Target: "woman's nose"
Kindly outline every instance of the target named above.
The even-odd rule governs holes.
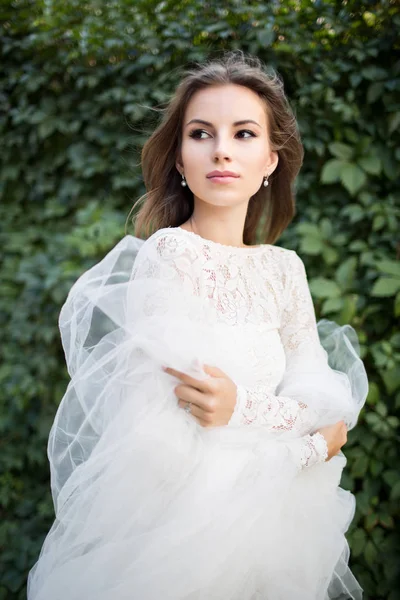
[[[232,156],[232,151],[230,141],[225,138],[216,138],[213,150],[213,156],[214,160],[231,160]]]

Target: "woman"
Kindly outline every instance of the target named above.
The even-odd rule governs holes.
[[[345,459],[340,450],[365,400],[368,385],[353,329],[322,320],[317,326],[303,262],[295,252],[272,245],[294,216],[293,183],[302,163],[302,148],[295,121],[277,75],[267,75],[258,61],[234,52],[188,73],[177,89],[160,125],[143,148],[143,174],[148,192],[136,220],[136,232],[156,230],[146,241],[128,235],[97,265],[82,276],[73,287],[60,314],[60,326],[71,382],[60,406],[48,441],[56,519],[29,580],[30,600],[78,599],[203,600],[319,600],[331,598],[361,598],[361,589],[348,567],[348,546],[344,535],[354,514],[354,497],[338,487]],[[256,231],[263,220],[265,244],[253,245]]]

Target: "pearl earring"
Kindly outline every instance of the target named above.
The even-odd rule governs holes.
[[[182,172],[181,176],[182,174],[182,178],[181,185],[184,187],[188,186],[187,185],[184,174]]]
[[[267,187],[269,184],[268,179],[268,175],[264,177],[264,181],[263,183],[264,187]]]

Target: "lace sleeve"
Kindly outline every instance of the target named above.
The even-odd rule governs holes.
[[[294,444],[301,466],[310,466],[327,458],[327,446],[322,434],[310,434],[315,429],[319,418],[318,412],[308,405],[306,388],[293,396],[271,393],[271,389],[261,385],[251,388],[237,385],[237,400],[234,412],[228,424],[233,425],[265,425],[269,431],[298,433],[299,438]],[[305,355],[312,361],[312,357],[325,358],[319,339],[314,309],[303,262],[297,254],[291,252],[288,268],[285,274],[285,299],[281,319],[280,334],[285,353],[287,369],[291,372],[301,369],[306,365]]]
[[[287,368],[291,368],[303,358],[305,351],[311,356],[313,352],[320,354],[322,350],[319,340],[314,309],[312,300],[303,263],[296,253],[290,253],[292,260],[285,274],[286,288],[285,299],[281,317],[280,336],[284,348]],[[310,432],[317,419],[316,413],[310,408],[305,400],[297,399],[271,393],[271,389],[261,385],[251,388],[246,388],[238,385],[237,402],[232,422],[238,424],[258,424],[266,425],[275,430],[296,430],[301,434]]]
[[[317,421],[317,415],[304,402],[281,396],[270,393],[267,387],[261,385],[251,388],[245,387],[241,385],[237,385],[237,396],[235,409],[229,424],[240,425],[266,425],[270,431],[295,431],[301,435],[309,433]]]
[[[317,463],[325,461],[328,455],[327,445],[324,437],[319,433],[311,434],[306,432],[312,431],[318,417],[315,412],[302,402],[269,393],[262,385],[251,389],[237,385],[237,400],[234,412],[228,425],[261,425],[267,427],[268,431],[285,432],[295,432],[302,437],[288,442],[290,450],[300,468],[309,467]]]
[[[290,361],[301,348],[308,347],[318,353],[322,350],[319,338],[314,307],[308,283],[307,276],[304,264],[302,260],[295,252],[291,252],[286,279],[286,291],[284,305],[281,317],[280,336],[285,350],[286,360]]]

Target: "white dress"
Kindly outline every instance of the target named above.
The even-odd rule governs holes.
[[[349,551],[345,533],[354,515],[354,495],[338,487],[346,459],[342,453],[326,462],[327,444],[317,428],[343,420],[352,428],[365,401],[369,386],[353,328],[324,320],[317,323],[303,263],[296,252],[267,244],[246,249],[221,245],[175,226],[158,230],[146,242],[127,235],[108,255],[76,281],[60,314],[60,329],[71,380],[50,433],[48,450],[56,518],[28,580],[28,600],[295,600],[360,599],[363,592],[348,567]],[[199,378],[206,377],[201,364],[217,365],[238,385],[236,409],[226,427],[202,427],[177,404],[174,388],[179,382],[161,369],[164,364]]]

